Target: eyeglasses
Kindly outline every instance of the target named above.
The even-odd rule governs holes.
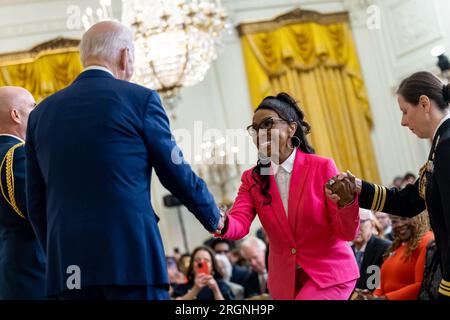
[[[228,254],[229,252],[229,250],[216,250],[215,253],[218,254]]]
[[[246,129],[250,135],[251,136],[256,136],[258,133],[260,129],[267,130],[271,130],[273,126],[276,122],[289,122],[289,121],[279,118],[275,118],[271,117],[263,120],[259,125],[255,124],[249,125]]]

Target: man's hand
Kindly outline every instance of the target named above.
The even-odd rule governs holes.
[[[227,213],[226,208],[225,208],[222,206],[219,207],[218,208],[220,213],[220,217],[217,229],[213,232],[211,233],[215,235],[220,235],[223,228],[224,228],[227,217]]]

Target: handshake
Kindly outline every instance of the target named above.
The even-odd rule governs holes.
[[[227,219],[228,209],[226,206],[222,205],[223,206],[218,206],[220,217],[217,229],[211,233],[215,236],[218,237],[226,230],[226,225]]]
[[[326,194],[327,196],[332,202],[337,203],[340,209],[354,202],[357,193],[359,193],[360,189],[360,180],[355,178],[348,170],[346,173],[341,173],[335,176],[328,181],[325,186]]]

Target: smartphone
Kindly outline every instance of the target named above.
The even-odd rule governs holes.
[[[203,261],[198,261],[200,262],[196,262],[195,267],[195,272],[198,274],[204,274],[208,275],[210,274],[209,269],[207,263]]]

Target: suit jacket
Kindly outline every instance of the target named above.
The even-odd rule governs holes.
[[[367,280],[369,276],[373,274],[373,272],[368,273],[368,267],[375,265],[381,268],[383,261],[383,256],[386,251],[392,242],[390,242],[379,238],[373,235],[369,240],[366,246],[363,257],[360,270],[360,277],[356,284],[356,288],[363,289],[367,289]],[[352,248],[355,253],[355,248],[353,244]]]
[[[357,199],[352,205],[341,210],[325,196],[325,183],[333,176],[337,174],[337,168],[331,159],[305,153],[298,150],[295,158],[289,193],[288,218],[286,215],[274,176],[270,175],[270,187],[269,192],[272,197],[270,205],[264,205],[266,200],[261,193],[259,186],[260,181],[254,181],[251,168],[242,175],[242,182],[237,197],[228,217],[228,225],[222,237],[232,239],[240,239],[248,234],[251,224],[257,213],[270,242],[268,286],[269,291],[274,299],[293,299],[295,294],[295,284],[296,266],[300,265],[314,282],[321,288],[325,288],[351,281],[359,277],[358,267],[351,249],[347,242],[354,239],[359,228],[358,203]]]
[[[361,207],[405,217],[412,217],[422,212],[427,208],[441,263],[442,281],[439,288],[439,299],[450,299],[450,185],[449,181],[450,173],[450,119],[447,119],[438,129],[433,141],[427,164],[423,166],[418,179],[415,184],[409,184],[403,189],[399,191],[393,188],[391,189],[363,181],[361,192],[359,196]]]
[[[236,265],[232,265],[232,274],[230,280],[231,282],[236,283],[242,285],[246,282],[250,274],[249,270],[245,267],[243,267]]]
[[[27,210],[25,198],[25,153],[24,146],[20,145],[11,153],[12,163],[12,171],[7,170],[8,162],[4,161],[1,168],[0,175],[2,190],[0,197],[0,299],[26,299],[45,299],[45,255],[27,218]],[[7,152],[16,145],[20,143],[19,139],[9,136],[0,136],[0,161],[5,159]],[[8,192],[7,181],[7,171],[10,178],[14,180],[13,196]],[[16,212],[8,202],[15,204],[20,213]]]
[[[252,271],[243,284],[244,290],[244,297],[247,298],[251,298],[251,297],[260,295],[263,293],[268,293],[267,286],[261,293],[261,287],[260,285],[258,273],[254,271]]]
[[[44,100],[30,115],[27,133],[27,200],[30,219],[48,256],[47,291],[48,295],[57,295],[66,290],[68,277],[77,274],[67,269],[72,266],[81,271],[81,287],[96,285],[152,285],[168,287],[169,283],[162,241],[157,224],[158,218],[151,204],[150,189],[151,174],[154,169],[162,184],[192,212],[208,231],[217,229],[219,218],[218,209],[203,180],[196,176],[185,161],[171,134],[169,122],[157,93],[144,87],[116,79],[106,71],[90,70],[81,73],[71,85]]]

